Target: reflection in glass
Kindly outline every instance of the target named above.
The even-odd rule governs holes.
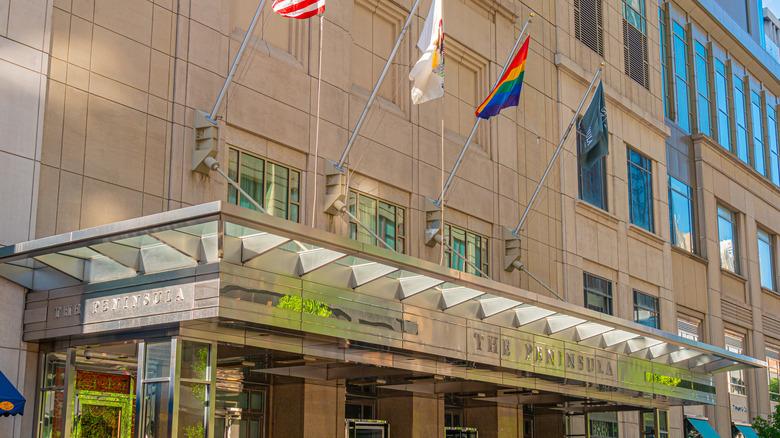
[[[168,340],[164,342],[152,343],[146,343],[144,378],[146,379],[163,378],[170,377],[171,344]]]
[[[180,386],[179,397],[178,428],[178,436],[189,438],[200,438],[205,436],[205,429],[207,410],[208,404],[207,404],[209,389],[209,385],[182,381]]]
[[[143,417],[140,423],[143,431],[143,438],[168,438],[167,430],[169,418],[168,414],[169,402],[169,382],[144,383],[142,394],[144,398],[143,409]]]
[[[721,267],[732,272],[739,273],[737,260],[738,256],[736,242],[736,231],[734,214],[725,208],[718,206],[718,226]]]
[[[734,111],[736,130],[736,154],[742,161],[749,164],[747,131],[746,122],[746,106],[744,88],[744,82],[736,75],[733,76]]]
[[[754,156],[753,158],[755,170],[767,177],[766,166],[766,160],[764,144],[763,127],[763,118],[761,100],[759,95],[756,91],[751,91],[751,116],[753,132]]]
[[[772,182],[776,185],[780,186],[780,161],[778,157],[778,144],[776,112],[772,105],[768,103],[766,107],[767,119],[767,130],[768,134],[767,138],[767,142],[769,146],[769,155],[770,175]]]
[[[716,96],[718,115],[717,119],[718,127],[718,140],[721,145],[728,150],[731,150],[730,122],[729,109],[729,99],[728,86],[725,66],[721,61],[716,59],[715,62],[715,74]]]
[[[769,377],[769,394],[771,402],[780,402],[780,348],[774,346],[766,349],[767,361],[767,366]]]
[[[758,237],[758,248],[760,275],[761,286],[768,289],[773,290],[775,289],[774,275],[775,275],[773,249],[772,236],[766,232],[759,229],[757,233]]]
[[[634,293],[634,319],[637,323],[654,328],[659,328],[659,308],[658,299],[650,295],[645,294],[635,290]]]
[[[670,219],[671,223],[671,237],[673,245],[691,252],[694,252],[693,190],[682,182],[671,176],[668,176],[669,190]]]
[[[680,127],[685,131],[691,133],[690,118],[689,100],[688,63],[688,52],[687,33],[683,27],[675,21],[673,21],[673,36],[674,58],[675,81],[676,87],[677,121]]]
[[[651,163],[649,159],[644,157],[631,149],[628,149],[629,206],[631,223],[652,232],[653,231],[652,208]]]
[[[587,273],[583,273],[583,278],[585,298],[585,306],[586,308],[611,315],[613,311],[611,283],[610,281]]]
[[[696,56],[695,60],[696,74],[697,102],[697,108],[699,127],[699,132],[711,136],[712,134],[710,124],[711,111],[709,98],[710,94],[709,56],[707,48],[696,40],[695,45],[695,52]]]

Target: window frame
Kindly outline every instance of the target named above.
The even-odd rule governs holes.
[[[728,151],[733,152],[731,126],[732,122],[731,117],[731,100],[730,85],[728,68],[724,62],[714,57],[714,70],[715,86],[717,117],[716,116],[718,136],[718,143]]]
[[[576,132],[577,154],[578,162],[577,166],[578,170],[578,197],[579,199],[605,211],[608,211],[607,184],[606,170],[607,157],[602,157],[588,169],[586,169],[578,163],[584,146],[584,137],[578,128]],[[593,202],[591,202],[596,199],[586,199],[583,190],[585,186],[583,179],[590,176],[598,177],[600,184],[600,206]]]
[[[712,107],[711,95],[712,91],[710,52],[709,43],[702,44],[700,41],[694,39],[693,45],[694,61],[694,66],[696,77],[695,85],[696,91],[696,106],[698,131],[713,138]],[[702,106],[706,107],[706,115],[703,116]],[[703,124],[706,120],[706,130],[704,129]]]
[[[584,307],[598,312],[610,315],[614,315],[614,295],[612,291],[612,281],[587,272],[583,272]],[[588,300],[589,294],[592,294],[603,299],[608,311],[604,311],[594,308],[588,306]],[[607,286],[606,292],[590,287],[588,280],[589,277],[595,280],[603,281]]]
[[[486,236],[479,234],[449,223],[445,222],[443,230],[443,237],[452,251],[445,247],[445,266],[458,271],[467,273],[478,276],[482,275],[467,263],[451,253],[453,251],[457,252],[453,243],[453,235],[452,230],[453,228],[458,231],[464,233],[464,249],[463,258],[470,261],[480,268],[486,275],[490,276],[490,239]],[[469,237],[472,236],[480,241],[480,246],[481,250],[479,260],[471,257],[474,255],[469,252]],[[458,268],[459,265],[453,266],[454,259],[461,260],[463,269]]]
[[[648,157],[636,151],[630,147],[627,147],[627,175],[628,195],[629,217],[629,222],[634,225],[644,229],[652,233],[654,232],[654,216],[653,193],[653,161]],[[634,200],[633,193],[633,189],[632,168],[635,168],[647,176],[648,180],[646,199],[648,207],[647,218],[647,228],[637,223],[638,219],[634,217],[634,209],[632,208]],[[640,163],[635,163],[632,159],[634,155],[641,159],[646,161],[647,166],[641,166]]]
[[[696,253],[697,246],[696,239],[697,234],[696,229],[695,200],[693,188],[671,175],[667,174],[667,180],[669,193],[670,225],[670,243],[674,246],[692,253]],[[691,233],[690,242],[690,249],[679,243],[675,229],[675,210],[674,195],[679,195],[689,202],[690,229]],[[685,194],[673,186],[673,180],[688,189],[689,194]]]
[[[682,338],[698,342],[702,341],[702,320],[685,315],[677,315],[677,330],[678,336],[682,337]],[[695,333],[691,330],[686,330],[686,325],[695,327],[696,332]]]
[[[767,132],[766,140],[769,159],[769,177],[776,186],[780,186],[780,156],[778,150],[779,147],[778,140],[777,107],[767,98],[765,93],[766,106],[765,104],[765,112],[767,116],[766,128]]]
[[[603,0],[591,0],[594,2],[595,14],[594,20],[596,23],[596,39],[595,43],[597,47],[593,47],[583,39],[582,25],[583,26],[581,1],[592,1],[590,0],[573,0],[573,18],[575,22],[575,39],[579,41],[584,45],[597,54],[602,57],[604,56],[604,21]]]
[[[775,254],[774,234],[767,230],[759,227],[757,230],[757,238],[759,273],[759,282],[761,287],[769,290],[776,291],[776,277]],[[764,284],[765,280],[765,275],[763,271],[761,244],[763,242],[768,246],[769,256],[769,267],[770,271],[768,277],[771,283],[768,287]]]
[[[690,47],[688,39],[689,31],[686,24],[684,27],[675,20],[671,20],[672,26],[673,68],[675,104],[675,120],[678,126],[684,131],[688,133],[695,132],[691,129],[693,119],[692,115],[691,94],[692,89],[691,82]],[[678,71],[678,67],[682,67],[685,71]],[[684,87],[684,96],[680,96],[683,94],[682,89]],[[678,33],[678,28],[682,32]],[[683,47],[678,46],[678,41],[681,46]]]
[[[767,169],[768,169],[766,151],[766,140],[764,136],[765,121],[763,110],[764,106],[762,97],[763,91],[758,91],[750,89],[750,111],[752,138],[752,164],[754,169],[763,176],[768,176]]]
[[[662,83],[662,94],[665,117],[671,120],[674,116],[673,112],[672,97],[673,84],[670,80],[670,63],[671,55],[668,12],[666,11],[664,6],[659,6],[659,30],[661,61]]]
[[[717,209],[719,244],[719,256],[721,260],[721,269],[740,275],[739,245],[738,220],[737,213],[719,203],[716,208]],[[731,225],[731,232],[733,267],[725,266],[726,262],[723,257],[723,253],[721,235],[721,219]]]
[[[395,208],[395,217],[394,228],[396,233],[392,247],[396,251],[400,253],[405,253],[407,248],[406,224],[406,208],[394,203],[388,202],[360,191],[350,189],[347,196],[347,208],[363,223],[368,226],[373,225],[375,228],[371,230],[375,233],[387,243],[386,227],[381,227],[381,217],[379,213],[380,203]],[[362,213],[360,201],[361,197],[374,201],[376,204],[375,216],[367,219],[375,221],[371,225],[365,218],[361,217]],[[351,218],[349,218],[350,234],[350,238],[360,242],[359,236],[363,226],[360,225]],[[364,243],[383,248],[387,247],[375,241],[376,239],[369,234],[370,241]],[[352,196],[355,195],[355,208],[353,212],[352,208]],[[353,238],[353,229],[357,233]],[[401,219],[401,224],[399,228],[399,216]]]
[[[749,166],[751,165],[750,154],[750,140],[748,136],[747,125],[748,121],[747,108],[749,104],[747,98],[745,82],[744,78],[740,78],[737,74],[732,74],[733,113],[734,137],[734,148],[732,151],[739,159]],[[738,102],[743,110],[739,111]],[[745,143],[740,145],[740,139]],[[741,100],[738,95],[738,91],[741,95]]]
[[[633,306],[634,318],[634,322],[649,327],[660,329],[660,310],[658,297],[633,289],[634,302]],[[641,311],[649,312],[651,316],[649,319],[653,319],[655,321],[655,325],[649,325],[641,322],[639,317]],[[640,303],[639,298],[642,297],[650,298],[653,303],[653,307],[651,308]]]
[[[745,375],[745,370],[728,371],[728,390],[729,394],[744,396],[747,396],[747,383]],[[732,330],[724,330],[725,349],[730,352],[738,354],[745,354],[746,337],[744,334],[736,332]],[[728,339],[730,338],[742,344],[738,347],[734,345],[729,345]]]
[[[776,403],[780,403],[780,346],[770,343],[766,343],[765,349],[767,358],[768,388],[770,402]],[[778,382],[778,388],[773,391],[772,384],[772,377],[773,371],[776,376],[775,378]]]
[[[640,3],[641,12],[627,3],[630,0],[622,0],[623,39],[624,59],[624,71],[627,76],[645,88],[649,90],[649,69],[648,48],[647,25],[647,19],[646,15],[647,7],[645,0],[635,0]],[[635,29],[638,33],[641,39],[641,53],[638,55],[632,53],[632,47],[629,34],[631,28]],[[641,56],[642,61],[641,70],[641,82],[636,76],[633,69],[639,67],[631,62]],[[640,27],[634,25],[637,15]]]
[[[231,178],[241,187],[241,176],[242,156],[246,155],[259,160],[263,161],[262,199],[259,200],[255,199],[264,209],[267,209],[266,194],[267,186],[274,183],[270,183],[266,180],[268,169],[268,164],[280,167],[288,171],[287,181],[288,185],[287,190],[287,206],[286,204],[287,217],[283,218],[297,223],[301,223],[302,213],[301,204],[301,195],[302,173],[299,169],[282,164],[278,162],[238,148],[231,145],[228,148],[228,172]],[[240,205],[243,197],[232,185],[228,184],[227,202],[236,205],[256,210],[253,204],[249,206]],[[292,183],[294,174],[297,174],[297,179],[298,185],[296,194]],[[235,168],[233,168],[233,153],[237,154],[238,159],[235,163]],[[296,221],[292,219],[294,209],[297,213]],[[231,201],[231,196],[235,196],[235,202]],[[272,212],[268,213],[279,218]],[[236,193],[231,194],[232,190]],[[297,198],[297,201],[292,199]]]

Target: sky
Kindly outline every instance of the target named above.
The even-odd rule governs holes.
[[[763,7],[766,7],[770,9],[775,16],[780,16],[780,0],[763,0],[762,3],[763,3]]]

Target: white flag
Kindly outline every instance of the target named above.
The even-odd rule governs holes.
[[[442,6],[442,0],[433,0],[417,45],[420,50],[424,52],[411,71],[409,77],[412,82],[411,96],[413,103],[418,104],[434,99],[442,97],[444,93],[444,40]]]

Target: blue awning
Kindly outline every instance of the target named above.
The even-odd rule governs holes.
[[[740,425],[736,425],[736,428],[743,434],[745,438],[759,438],[757,434],[752,427],[748,426]]]
[[[689,418],[688,420],[701,435],[705,438],[721,438],[718,434],[706,420],[697,419],[693,419]]]
[[[24,410],[25,400],[18,390],[10,382],[0,370],[0,416],[7,416],[19,414],[22,415]]]

